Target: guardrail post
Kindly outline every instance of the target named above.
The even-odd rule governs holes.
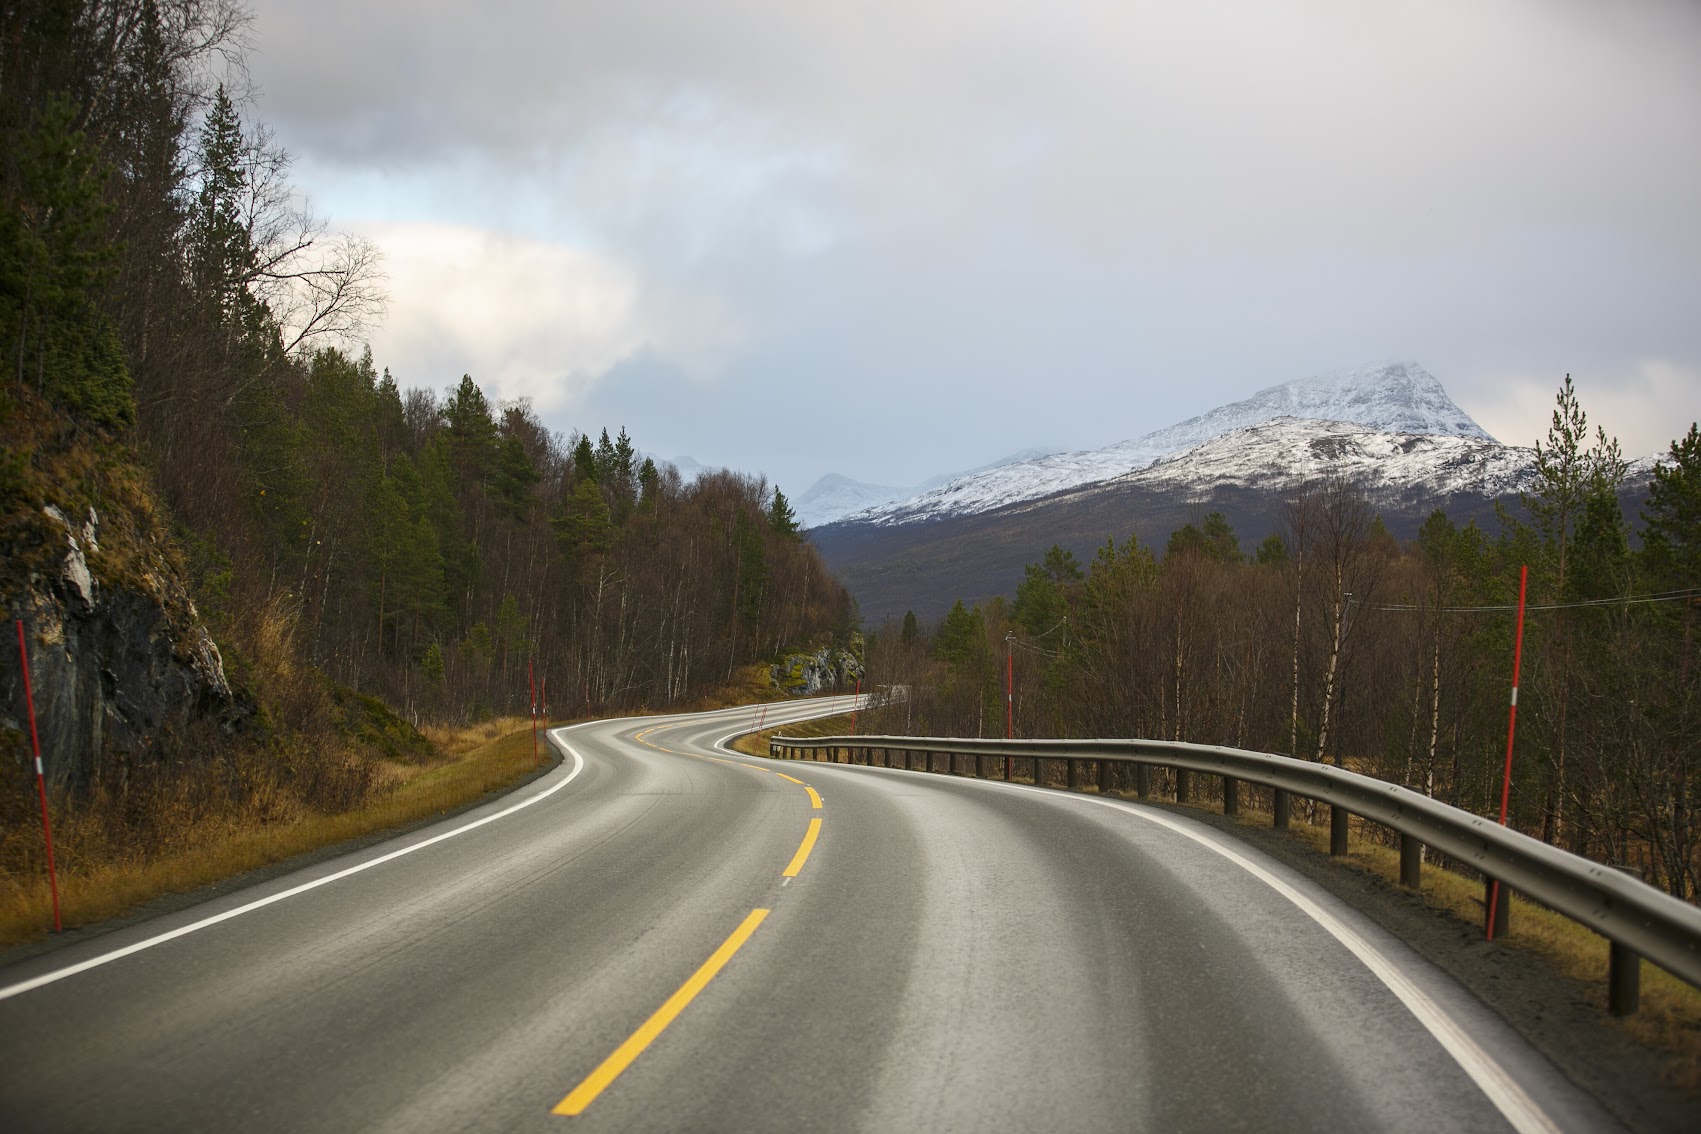
[[[1273,800],[1273,826],[1277,829],[1288,829],[1290,820],[1291,796],[1288,791],[1281,789],[1274,789]]]
[[[1639,1010],[1641,957],[1627,946],[1616,940],[1611,940],[1609,951],[1609,1013],[1617,1017],[1632,1015]],[[1645,876],[1640,868],[1629,866],[1618,866],[1615,868],[1641,881]]]
[[[1497,884],[1497,880],[1484,876],[1485,932],[1491,938],[1501,938],[1509,933],[1509,914],[1511,893],[1510,888],[1502,884]],[[1493,927],[1488,927],[1488,918],[1491,910],[1493,915]]]
[[[1138,798],[1145,799],[1149,797],[1151,790],[1151,766],[1144,763],[1138,763],[1135,768],[1136,792]]]
[[[1423,844],[1413,836],[1400,834],[1400,877],[1401,885],[1413,890],[1421,890],[1421,872]]]
[[[1617,941],[1611,941],[1609,953],[1609,1011],[1612,1016],[1622,1017],[1636,1013],[1639,1008],[1639,992],[1641,957],[1628,947]]]
[[[1010,782],[1012,775],[1012,770],[1013,758],[1007,755],[1002,758],[1002,779],[1006,782]]]
[[[1348,852],[1349,814],[1342,806],[1331,804],[1331,815],[1330,852],[1331,856],[1345,856]]]
[[[1176,783],[1176,794],[1175,798],[1177,803],[1185,803],[1191,801],[1192,793],[1191,774],[1188,770],[1177,767],[1175,771]]]
[[[1072,758],[1066,761],[1067,773],[1067,788],[1071,791],[1079,791],[1080,761]]]
[[[1040,757],[1036,756],[1032,758],[1032,781],[1035,786],[1043,786],[1043,780],[1042,761]]]
[[[1238,782],[1234,777],[1223,776],[1223,815],[1238,815]]]

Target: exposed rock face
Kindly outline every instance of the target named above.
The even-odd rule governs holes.
[[[91,507],[85,519],[70,519],[59,507],[44,506],[43,545],[28,556],[35,564],[22,591],[4,596],[7,622],[0,657],[0,729],[13,733],[19,757],[28,758],[28,725],[14,619],[23,619],[44,767],[51,787],[83,787],[103,761],[123,755],[145,756],[195,723],[208,722],[229,733],[254,712],[252,706],[230,689],[218,649],[199,618],[180,572],[160,547],[132,539],[120,578],[101,554],[100,519]]]
[[[770,677],[775,687],[795,696],[816,695],[826,688],[843,688],[861,679],[865,669],[860,658],[849,649],[823,647],[812,653],[796,653],[786,656],[780,663],[770,667]],[[860,636],[856,637],[852,648],[861,648]]]

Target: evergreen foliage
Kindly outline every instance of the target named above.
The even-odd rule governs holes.
[[[814,550],[785,528],[761,481],[722,473],[689,484],[639,454],[627,429],[556,438],[523,402],[497,405],[470,374],[440,393],[402,384],[357,345],[364,322],[381,311],[370,250],[327,233],[288,183],[289,157],[237,93],[208,79],[220,54],[240,65],[241,7],[170,0],[17,0],[7,5],[0,51],[0,407],[27,398],[50,408],[57,424],[132,445],[190,546],[195,585],[232,668],[253,654],[288,652],[276,672],[318,671],[357,692],[382,696],[414,719],[457,719],[520,707],[528,662],[585,710],[671,704],[790,644],[811,645],[848,634],[853,608]],[[23,483],[27,452],[0,460],[0,490]],[[306,696],[278,709],[283,726],[315,712]]]
[[[1005,649],[1011,649],[1016,736],[1149,737],[1290,753],[1375,774],[1486,816],[1498,812],[1520,566],[1530,569],[1510,821],[1521,830],[1602,862],[1637,865],[1670,893],[1693,900],[1701,890],[1701,813],[1693,796],[1701,768],[1701,429],[1692,424],[1656,468],[1636,532],[1619,509],[1624,466],[1615,441],[1589,424],[1569,379],[1561,387],[1526,512],[1504,512],[1498,533],[1433,512],[1409,545],[1395,541],[1352,485],[1325,482],[1306,487],[1290,502],[1285,529],[1263,541],[1248,562],[1225,518],[1214,514],[1170,534],[1161,560],[1135,539],[1104,544],[1082,575],[1056,546],[1024,570],[1012,602],[956,603],[928,643],[911,616],[870,638],[870,682],[907,687],[908,697],[869,710],[868,731],[954,736],[1001,734]]]

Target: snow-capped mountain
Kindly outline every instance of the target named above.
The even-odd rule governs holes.
[[[976,468],[931,477],[917,485],[897,487],[864,483],[836,473],[825,474],[791,504],[803,528],[812,528],[837,521],[852,513],[889,504],[924,493],[955,481],[1007,465],[1030,462],[1056,452],[1052,449],[1030,448]]]
[[[834,521],[850,513],[913,495],[917,490],[916,486],[906,487],[884,486],[857,481],[837,473],[830,473],[821,477],[805,492],[792,502],[796,517],[803,528],[810,528]]]
[[[1494,445],[1493,438],[1452,401],[1438,380],[1414,362],[1370,365],[1280,384],[1188,420],[1103,449],[1053,454],[975,472],[907,498],[870,506],[844,516],[845,521],[890,526],[974,514],[1126,475],[1230,432],[1284,417],[1352,423],[1390,434],[1459,438]]]
[[[1503,445],[1489,438],[1387,431],[1342,421],[1282,417],[1227,432],[1150,466],[1115,479],[1112,484],[1164,488],[1206,498],[1221,487],[1252,487],[1279,492],[1327,475],[1351,480],[1373,499],[1384,489],[1442,498],[1462,494],[1492,499],[1528,490],[1534,484],[1535,454],[1532,449]]]

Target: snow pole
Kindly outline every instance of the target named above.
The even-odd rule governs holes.
[[[62,921],[53,850],[47,794],[45,789],[44,770],[39,741],[24,629],[22,619],[16,619],[16,627],[22,674],[29,721],[45,845],[47,870],[50,886],[55,933],[62,932]]]
[[[851,712],[851,731],[852,735],[856,735],[857,727],[857,712],[860,699],[860,677],[856,678],[855,690],[853,694]]]
[[[1516,625],[1513,672],[1509,708],[1508,736],[1504,766],[1502,795],[1499,814],[1499,824],[1505,826],[1507,822],[1517,706],[1521,664],[1521,653],[1527,591],[1527,565],[1521,565],[1518,612]],[[1500,881],[1496,878],[1490,882],[1485,933],[1487,940],[1493,941],[1501,892]]]
[[[538,690],[533,660],[528,660],[528,680],[530,688],[531,706],[531,726],[534,755],[534,765],[542,762],[539,754],[537,737],[538,725]]]

